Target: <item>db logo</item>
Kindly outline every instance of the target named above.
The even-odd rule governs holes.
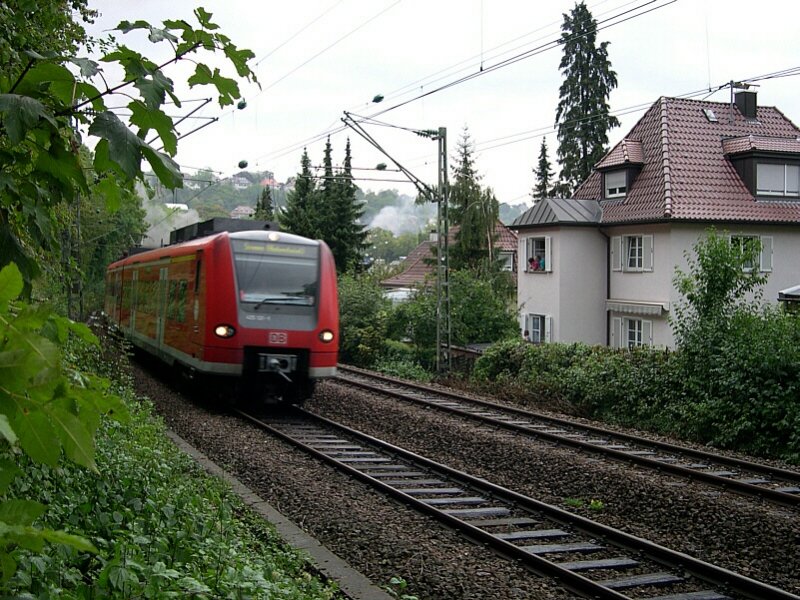
[[[285,332],[270,332],[268,336],[269,342],[270,344],[281,345],[286,345],[288,342],[288,334]]]

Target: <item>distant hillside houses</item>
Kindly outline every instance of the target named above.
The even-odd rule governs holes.
[[[249,206],[239,205],[233,209],[230,213],[230,217],[236,219],[248,219],[252,218],[255,213],[255,209]]]

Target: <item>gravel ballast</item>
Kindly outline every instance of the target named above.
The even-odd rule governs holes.
[[[484,428],[453,417],[361,391],[333,382],[318,385],[316,394],[305,407],[321,415],[472,474],[562,508],[583,500],[584,508],[571,508],[587,517],[795,593],[800,593],[800,529],[797,512],[619,463],[608,462],[580,452]],[[187,401],[137,367],[136,379],[139,392],[151,398],[168,426],[380,586],[396,575],[409,581],[407,592],[422,599],[547,598],[574,598],[554,581],[541,578],[477,545],[465,541],[455,533],[316,461],[285,443],[269,438],[252,426],[207,405]],[[597,500],[601,509],[588,509],[590,500]]]

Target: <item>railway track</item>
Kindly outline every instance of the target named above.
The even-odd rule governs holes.
[[[303,410],[298,409],[282,415],[256,416],[238,410],[240,416],[319,459],[430,516],[472,540],[490,547],[499,554],[518,561],[532,571],[556,579],[569,590],[585,598],[612,599],[647,598],[651,600],[726,600],[751,599],[800,600],[799,596],[601,524],[451,468]]]
[[[343,383],[474,420],[486,425],[593,453],[612,459],[635,464],[651,469],[706,483],[715,487],[790,507],[800,507],[800,472],[713,454],[712,453],[573,422],[568,420],[533,412],[393,378],[339,364],[337,381]]]

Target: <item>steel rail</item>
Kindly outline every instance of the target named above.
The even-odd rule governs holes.
[[[476,490],[485,492],[492,498],[537,513],[593,538],[600,538],[618,547],[647,557],[654,562],[680,572],[687,573],[699,580],[754,600],[769,598],[776,600],[800,600],[800,596],[703,561],[542,502],[437,462],[303,409],[295,408],[297,413],[389,455],[408,462],[427,471],[450,478]],[[534,572],[556,578],[570,590],[586,598],[609,599],[629,599],[630,597],[530,552],[463,520],[448,514],[313,447],[248,413],[238,410],[238,414],[287,442],[293,444],[323,461],[423,512],[436,518],[475,541],[489,545],[501,554],[518,560]]]
[[[340,374],[336,379],[345,383],[468,418],[526,435],[573,447],[593,453],[612,457],[623,462],[630,462],[660,471],[668,472],[692,480],[697,480],[744,495],[762,498],[787,507],[800,507],[800,495],[733,479],[698,469],[670,463],[566,436],[562,434],[534,429],[530,427],[436,403],[404,394],[400,391],[388,389],[346,377]],[[466,402],[524,418],[541,421],[574,430],[583,430],[643,447],[649,447],[681,456],[705,461],[790,481],[800,484],[800,473],[789,470],[713,454],[669,443],[641,438],[595,426],[582,424],[455,393],[431,388],[369,372],[361,371],[340,365],[339,369],[398,386],[402,386],[428,394],[439,395],[460,402]]]

